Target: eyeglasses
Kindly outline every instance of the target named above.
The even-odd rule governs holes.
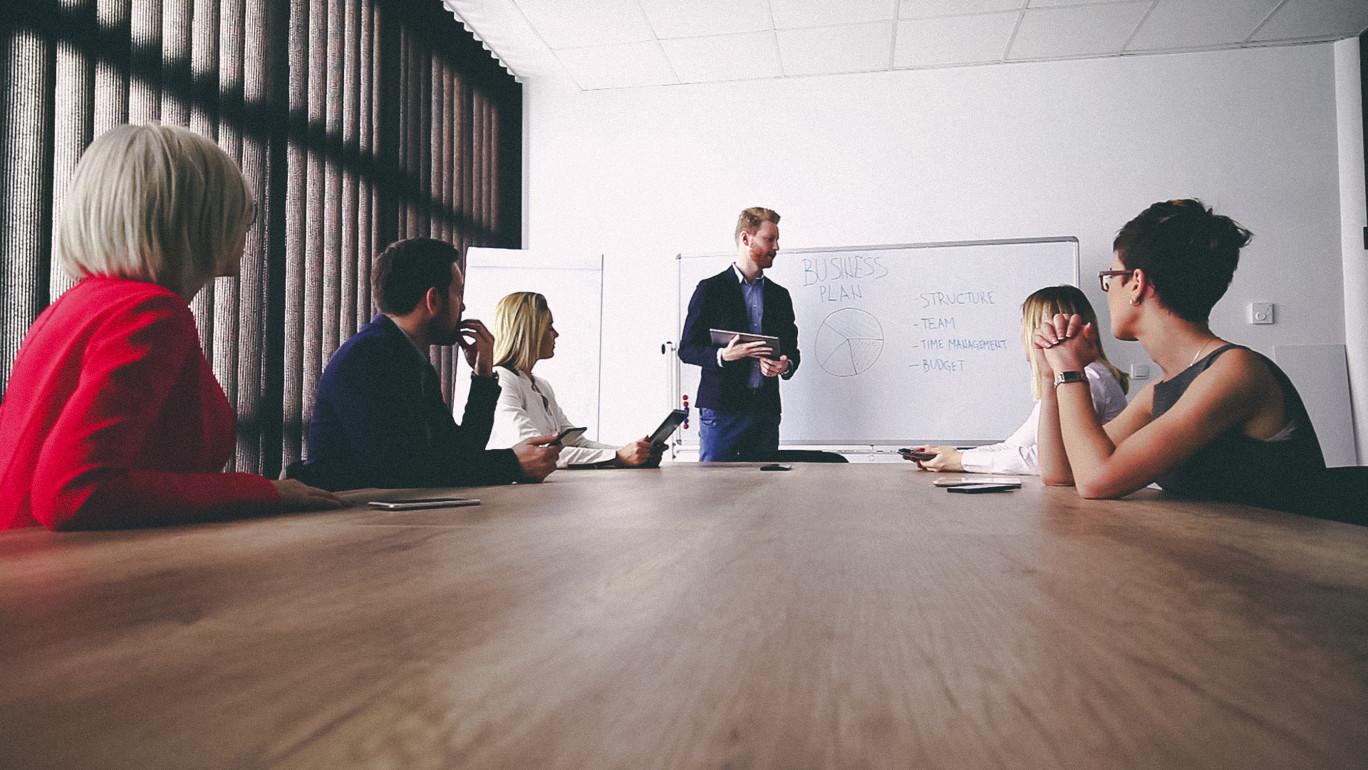
[[[1111,284],[1114,277],[1131,275],[1135,269],[1128,269],[1126,270],[1107,270],[1099,271],[1098,276],[1100,285],[1103,292],[1108,292]]]

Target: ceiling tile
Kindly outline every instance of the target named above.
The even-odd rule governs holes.
[[[1022,9],[1028,0],[901,0],[899,14],[900,18],[928,18],[998,12]]]
[[[832,71],[878,71],[880,58],[891,58],[893,68],[948,67],[999,61],[1043,60],[1221,48],[1246,44],[1293,44],[1355,37],[1368,27],[1368,0],[979,0],[441,0],[507,65],[522,76],[557,78],[569,73],[586,89],[672,84],[689,81],[800,76]],[[894,30],[890,57],[887,40],[875,32],[880,22]]]
[[[654,35],[636,0],[516,0],[517,5],[531,25],[551,49],[605,45],[654,40]]]
[[[1092,5],[1107,3],[1130,2],[1134,0],[1029,0],[1028,7],[1034,8],[1064,7],[1069,6]],[[1244,0],[1235,0],[1235,2],[1241,2]]]
[[[673,38],[761,31],[771,29],[769,10],[764,0],[691,0],[685,3],[678,0],[638,0],[657,38]]]
[[[1143,51],[1223,46],[1245,42],[1281,0],[1244,0],[1238,3],[1231,3],[1226,0],[1159,0],[1127,47],[1127,51]]]
[[[1140,2],[1108,3],[1072,7],[1029,9],[1022,14],[1022,22],[1012,43],[1008,58],[1014,60],[1062,58],[1119,54],[1133,33],[1151,4],[1150,0]]]
[[[784,75],[810,75],[873,71],[886,69],[890,66],[894,24],[886,21],[877,23],[806,29],[778,30],[777,35]]]
[[[701,82],[780,77],[782,74],[774,32],[759,32],[716,36],[662,40],[661,45],[680,82]]]
[[[581,89],[588,90],[674,84],[678,82],[657,42],[630,43],[582,48],[562,49],[556,53],[565,68]]]
[[[1303,39],[1341,39],[1361,34],[1368,25],[1368,3],[1363,0],[1287,0],[1253,39],[1260,41]]]
[[[491,2],[476,0],[444,0],[444,4],[463,25],[479,38],[484,45],[512,72],[520,79],[531,77],[552,76],[561,73],[563,69],[553,54],[536,36],[523,15],[510,0]]]
[[[895,19],[899,0],[768,0],[775,29],[825,26],[889,20]]]
[[[928,19],[903,20],[898,22],[894,58],[894,68],[945,66],[1002,61],[1013,31],[1021,14],[1017,12]]]

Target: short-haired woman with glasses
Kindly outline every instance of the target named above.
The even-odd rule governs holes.
[[[1267,357],[1217,337],[1208,326],[1209,311],[1230,285],[1241,249],[1252,235],[1228,217],[1217,215],[1198,200],[1173,200],[1152,205],[1122,228],[1114,242],[1114,267],[1098,274],[1108,298],[1112,333],[1118,339],[1139,341],[1164,375],[1137,395],[1119,416],[1103,425],[1094,414],[1082,370],[1097,357],[1099,331],[1076,315],[1057,314],[1037,327],[1033,340],[1045,389],[1039,438],[1041,475],[1047,484],[1074,485],[1085,498],[1116,498],[1156,482],[1165,490],[1182,496],[1230,501],[1283,510],[1298,510],[1325,466],[1318,440],[1298,393],[1286,375]]]

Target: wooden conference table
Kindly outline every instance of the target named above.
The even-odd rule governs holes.
[[[484,499],[480,507],[398,513],[359,509],[241,522],[110,533],[0,532],[0,767],[204,767],[587,768],[1362,767],[1368,764],[1368,529],[1232,505],[1184,503],[1147,491],[1121,502],[1086,501],[1028,478],[1020,492],[951,496],[905,464],[798,465],[790,472],[760,472],[756,465],[679,465],[652,471],[560,472],[541,485],[463,490]]]

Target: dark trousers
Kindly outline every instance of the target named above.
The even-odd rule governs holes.
[[[700,462],[721,462],[754,460],[778,450],[780,414],[754,411],[730,412],[700,408]]]

